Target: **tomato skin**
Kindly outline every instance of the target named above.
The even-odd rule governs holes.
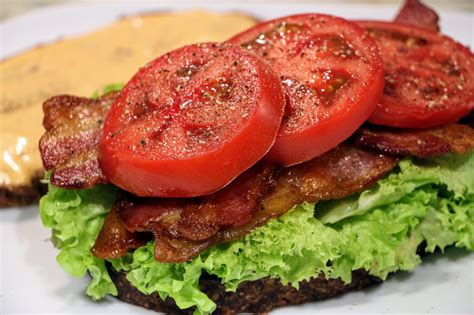
[[[123,189],[139,196],[170,197],[191,197],[213,193],[226,185],[266,154],[274,142],[283,115],[284,105],[284,96],[278,79],[273,71],[264,63],[254,56],[235,46],[230,45],[200,44],[201,45],[215,45],[225,53],[239,55],[248,63],[247,67],[257,79],[255,90],[257,94],[256,99],[247,102],[256,102],[255,109],[244,123],[230,138],[226,138],[222,143],[210,150],[204,150],[193,155],[182,158],[159,158],[127,150],[127,139],[122,139],[123,144],[117,140],[115,134],[117,125],[122,127],[121,122],[128,94],[141,84],[140,81],[151,69],[162,65],[164,56],[159,57],[138,72],[124,88],[114,104],[107,118],[102,139],[100,145],[99,162],[103,171],[111,182]],[[175,56],[193,50],[195,45],[191,45],[175,50],[167,55]],[[210,55],[208,61],[216,57]]]
[[[460,106],[447,111],[436,111],[432,112],[420,110],[421,111],[410,111],[404,106],[400,106],[400,104],[386,98],[383,103],[379,103],[374,111],[367,121],[379,125],[384,125],[401,128],[411,128],[422,129],[435,127],[458,121],[461,118],[473,111],[474,107],[474,98],[469,102],[465,104],[469,106]]]
[[[358,21],[359,25],[369,30],[379,44],[385,64],[387,78],[392,78],[392,83],[387,80],[384,93],[381,100],[368,120],[375,124],[384,125],[401,128],[430,128],[456,121],[470,113],[474,108],[474,56],[468,48],[441,34],[413,26],[408,26],[390,22],[370,21]],[[455,71],[460,73],[459,78],[449,73],[447,64],[452,63],[456,66]],[[384,36],[390,36],[399,40],[405,40],[407,44],[392,44]],[[410,93],[405,90],[409,85],[416,86]],[[435,80],[448,83],[437,84],[430,82]],[[416,41],[421,43],[418,48]],[[423,92],[431,90],[436,92]],[[408,44],[411,39],[412,43]]]
[[[372,80],[367,84],[372,88],[374,93],[368,93],[366,98],[360,101],[360,103],[330,120],[325,121],[312,128],[307,129],[296,136],[289,135],[289,136],[282,135],[277,138],[274,145],[270,151],[265,157],[267,161],[288,166],[294,165],[309,160],[326,152],[332,149],[345,140],[357,130],[368,118],[372,113],[375,106],[381,98],[383,89],[383,82],[380,77]],[[310,146],[310,151],[306,148]],[[298,157],[296,160],[294,156]]]
[[[276,19],[262,23],[228,40],[233,43],[242,45],[271,63],[280,78],[286,75],[291,59],[305,49],[311,50],[311,35],[301,39],[296,38],[296,44],[291,43],[291,38],[287,46],[295,47],[293,51],[289,50],[276,59],[272,59],[271,45],[269,54],[255,51],[252,45],[247,44],[253,40],[273,36],[273,30],[283,24],[295,29],[300,25],[324,29],[329,28],[328,35],[336,37],[335,41],[331,37],[326,41],[330,44],[345,46],[345,42],[338,44],[339,35],[343,33],[342,38],[349,41],[349,48],[354,49],[356,58],[361,55],[368,60],[365,66],[369,75],[359,78],[348,69],[352,82],[347,86],[342,87],[338,97],[347,99],[332,106],[341,108],[335,112],[330,109],[329,119],[325,117],[309,126],[304,126],[295,131],[287,132],[285,126],[281,127],[277,138],[272,148],[265,158],[268,162],[284,166],[289,166],[309,160],[326,152],[348,138],[370,115],[379,101],[383,91],[384,71],[377,45],[366,33],[363,29],[353,23],[340,18],[319,14],[302,14]],[[338,71],[339,67],[345,70],[344,66],[347,60],[334,58],[334,56],[322,53],[319,58],[324,61],[332,62],[328,68]],[[319,31],[315,31],[316,36],[314,40],[317,44],[321,42],[325,43],[325,37]],[[286,91],[287,99],[291,100],[292,96]],[[314,26],[319,23],[325,27]]]

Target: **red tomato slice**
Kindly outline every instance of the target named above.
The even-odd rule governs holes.
[[[286,166],[296,164],[313,158],[333,148],[350,136],[369,116],[380,99],[383,88],[383,68],[376,43],[356,24],[332,16],[313,14],[306,14],[285,17],[262,23],[230,39],[230,42],[238,44],[268,61],[279,76],[284,88],[287,100],[286,113],[274,145],[266,158],[271,161]]]
[[[358,23],[368,30],[371,35],[377,40],[385,65],[385,83],[384,94],[379,104],[369,119],[371,123],[406,128],[426,128],[453,122],[466,115],[474,109],[474,56],[468,49],[449,38],[440,34],[410,26],[387,22],[362,21]]]
[[[126,85],[108,113],[100,146],[99,161],[102,169],[109,180],[123,189],[140,196],[188,197],[209,194],[223,187],[265,155],[273,144],[284,112],[284,95],[278,78],[267,64],[238,46],[207,43],[187,46],[171,52],[156,59],[141,69]]]

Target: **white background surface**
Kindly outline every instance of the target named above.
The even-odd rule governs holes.
[[[39,313],[95,314],[110,313],[127,314],[154,313],[110,298],[100,302],[93,302],[83,294],[89,279],[76,279],[66,274],[55,261],[56,251],[48,240],[51,232],[41,226],[36,205],[22,209],[14,208],[0,209],[0,285],[0,314]],[[448,249],[444,255],[436,254],[425,258],[423,265],[412,274],[399,273],[381,285],[326,301],[276,310],[271,314],[312,314],[316,312],[323,314],[440,314],[474,314],[474,255],[458,249]],[[81,34],[112,21],[121,15],[154,10],[185,9],[195,7],[191,4],[163,4],[139,2],[133,5],[128,1],[118,1],[111,3],[68,5],[40,9],[9,20],[0,26],[1,43],[0,50],[0,60],[38,44],[55,40],[65,36]],[[398,8],[392,5],[314,4],[302,4],[252,5],[247,2],[226,3],[199,6],[217,11],[236,10],[250,13],[260,18],[270,18],[294,13],[309,12],[319,12],[333,14],[348,18],[392,19]],[[442,31],[472,48],[474,44],[474,16],[472,12],[440,12]]]

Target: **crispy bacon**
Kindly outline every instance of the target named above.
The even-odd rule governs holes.
[[[361,148],[374,150],[380,152],[400,156],[412,155],[417,157],[424,158],[451,152],[461,154],[474,149],[474,129],[464,124],[451,123],[443,126],[429,129],[409,130],[399,129],[384,127],[368,126],[360,128],[353,137],[356,145]]]
[[[51,183],[57,186],[68,188],[87,188],[99,183],[103,183],[107,181],[101,170],[97,159],[99,143],[104,119],[117,93],[110,93],[97,100],[66,95],[54,96],[43,103],[44,118],[43,123],[46,131],[40,140],[39,146],[45,170],[51,171]]]
[[[392,157],[361,150],[347,144],[341,144],[339,147],[313,160],[292,167],[279,170],[263,165],[257,165],[240,176],[226,188],[211,195],[197,198],[180,199],[140,198],[126,196],[118,203],[120,216],[129,232],[152,232],[155,238],[155,258],[163,262],[185,262],[213,245],[239,239],[270,219],[284,214],[294,206],[304,201],[314,202],[347,196],[366,188],[394,167],[396,159]],[[105,224],[98,238],[114,238],[115,231]],[[115,247],[111,247],[112,254],[118,251]],[[117,252],[127,252],[128,247]]]
[[[129,195],[122,195],[116,206],[127,230],[131,232],[152,232],[156,240],[155,255],[159,261],[174,262],[184,261],[196,255],[210,245],[210,240],[223,229],[236,228],[247,224],[252,218],[263,196],[275,186],[276,168],[262,165],[256,165],[241,175],[228,186],[211,195],[201,197],[181,199],[177,198],[139,198]],[[122,232],[114,230],[111,225],[107,226],[107,221],[115,219],[108,217],[98,239],[114,239],[119,237],[114,235]],[[117,251],[115,247],[111,247],[111,251],[126,253],[127,249],[124,245],[121,250]],[[131,239],[134,235],[128,235]],[[94,253],[97,243],[94,247]]]
[[[394,21],[403,24],[413,25],[422,28],[432,31],[439,32],[439,26],[438,24],[439,18],[436,12],[419,1],[417,0],[406,0],[404,6],[400,11]]]
[[[276,187],[262,202],[262,206],[268,212],[279,214],[284,213],[290,208],[305,201],[313,202],[336,199],[348,196],[369,187],[383,175],[391,170],[395,165],[396,159],[388,155],[380,154],[356,148],[343,142],[336,148],[321,156],[307,162],[288,168],[283,169],[278,179]]]
[[[121,202],[117,202],[108,214],[104,223],[103,230],[109,231],[113,231],[113,233],[100,233],[95,242],[95,244],[92,250],[93,255],[101,259],[110,258],[119,258],[127,254],[128,250],[137,248],[146,244],[151,239],[147,233],[132,233],[127,230],[124,223],[119,215],[119,211],[123,206]]]

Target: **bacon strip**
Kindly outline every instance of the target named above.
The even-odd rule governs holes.
[[[374,150],[380,152],[400,156],[404,156],[409,155],[424,158],[451,152],[462,154],[474,149],[474,129],[464,124],[451,123],[443,126],[429,129],[407,130],[384,127],[369,126],[360,128],[353,137],[356,146],[361,148]]]
[[[66,95],[61,95],[50,98],[43,104],[44,118],[43,122],[46,132],[40,140],[39,147],[45,170],[51,171],[51,184],[67,188],[87,188],[99,183],[106,183],[107,181],[101,170],[97,159],[99,142],[105,117],[117,93],[111,93],[96,100]]]
[[[403,24],[413,25],[422,28],[432,31],[438,32],[440,30],[438,22],[439,21],[439,17],[436,12],[419,1],[417,0],[406,0],[403,7],[395,18],[395,22]]]
[[[123,195],[116,206],[127,230],[131,232],[152,232],[156,239],[155,255],[160,261],[173,262],[186,261],[211,245],[210,241],[220,230],[237,228],[250,222],[263,196],[274,187],[275,182],[276,168],[262,165],[256,165],[241,175],[228,186],[211,195],[194,198],[138,198],[131,195]],[[104,227],[100,233],[98,239],[115,239],[118,231],[107,225],[107,221],[114,218],[107,218]],[[119,252],[127,252],[125,245]],[[128,235],[131,239],[134,235]],[[111,248],[113,252],[117,248]]]
[[[123,205],[119,202],[117,202],[108,214],[104,223],[103,230],[109,231],[113,231],[113,233],[100,233],[92,250],[93,255],[101,259],[109,258],[113,259],[125,256],[129,250],[137,248],[146,244],[151,238],[147,233],[132,233],[128,231],[119,215],[119,210]]]
[[[342,144],[334,150],[308,162],[280,170],[258,164],[243,174],[227,187],[209,196],[187,199],[139,198],[128,196],[121,200],[118,205],[120,214],[127,230],[131,232],[146,231],[153,233],[155,240],[155,257],[160,262],[181,262],[189,260],[211,246],[241,238],[270,219],[281,215],[303,201],[314,202],[344,197],[366,188],[394,167],[396,162],[395,158],[362,150],[346,144]],[[105,224],[98,239],[116,238],[113,235],[116,231]],[[119,252],[126,252],[129,248],[124,248]],[[116,247],[111,247],[111,251],[116,251]],[[100,258],[110,258],[106,255]]]

